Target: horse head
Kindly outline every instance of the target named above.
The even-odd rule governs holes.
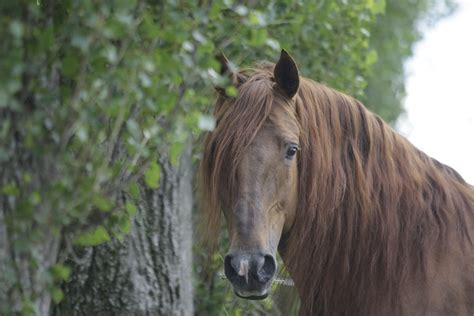
[[[276,255],[282,236],[290,231],[294,219],[297,203],[298,173],[297,162],[298,158],[300,129],[296,118],[295,99],[299,83],[299,76],[295,61],[283,50],[279,60],[273,69],[262,72],[257,76],[246,78],[232,73],[234,84],[240,93],[235,99],[221,94],[216,110],[217,127],[208,141],[210,154],[205,159],[209,161],[208,171],[211,187],[216,185],[216,197],[225,217],[229,235],[230,247],[224,261],[225,275],[232,284],[235,292],[240,297],[252,299],[262,299],[266,297],[277,269]],[[255,109],[263,107],[254,105],[261,102],[267,103],[263,106],[267,111],[255,113]],[[227,67],[227,59],[222,58],[224,73]],[[214,178],[228,178],[212,184]]]

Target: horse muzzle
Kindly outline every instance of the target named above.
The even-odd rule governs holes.
[[[271,285],[271,281],[275,274],[276,270],[276,262],[275,257],[269,254],[239,253],[230,253],[225,257],[224,266],[225,275],[231,283],[237,296],[247,299],[263,299],[267,297]]]

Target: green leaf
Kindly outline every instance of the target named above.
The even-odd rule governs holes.
[[[177,166],[179,161],[179,158],[184,148],[184,144],[181,142],[176,142],[172,144],[170,150],[170,160],[172,164],[172,165]]]
[[[66,281],[69,279],[71,271],[70,267],[60,264],[55,264],[57,265],[53,265],[50,269],[51,273],[56,281]]]
[[[76,53],[75,55],[73,52],[69,52],[64,58],[62,64],[63,74],[70,78],[74,78],[77,73],[78,73],[79,69],[79,58]]]
[[[53,301],[55,304],[59,304],[63,299],[64,298],[64,294],[62,290],[61,289],[57,287],[53,287],[51,290],[51,293]]]
[[[111,210],[113,206],[113,203],[108,199],[104,197],[99,195],[95,195],[92,199],[92,202],[94,206],[95,206],[100,210],[104,212],[107,212]]]
[[[153,161],[152,161],[149,166],[144,175],[145,177],[145,182],[147,186],[153,189],[155,189],[159,187],[159,182],[161,175],[161,169],[157,162]]]
[[[225,91],[227,96],[232,97],[236,97],[238,93],[238,91],[236,87],[232,86],[228,86]]]
[[[35,304],[28,298],[24,298],[21,304],[21,315],[30,316],[30,315],[32,316],[37,315]]]
[[[378,55],[376,50],[373,49],[367,54],[366,58],[366,62],[369,66],[376,63],[378,59]]]
[[[13,196],[17,196],[20,194],[20,190],[19,189],[15,184],[11,183],[10,183],[3,186],[2,191],[4,194]]]
[[[140,190],[137,183],[131,183],[129,187],[129,192],[135,200],[140,198]]]
[[[268,33],[266,29],[264,28],[263,28],[255,29],[255,28],[250,30],[250,43],[254,46],[259,46],[264,45],[268,37]]]
[[[251,11],[248,17],[249,22],[251,25],[260,26],[265,26],[266,24],[265,15],[260,12],[256,11]]]
[[[32,205],[37,205],[42,201],[41,196],[39,192],[36,191],[34,192],[30,195],[30,201]]]
[[[128,201],[127,200],[126,207],[125,205],[126,210],[130,217],[134,217],[137,212],[137,207],[132,202]]]
[[[106,229],[102,226],[99,226],[94,229],[87,232],[85,232],[81,234],[76,237],[73,243],[76,245],[81,246],[95,246],[101,244],[110,240],[110,236]]]
[[[126,217],[124,217],[119,220],[119,225],[122,232],[122,233],[127,234],[130,232],[131,226],[131,219]]]
[[[384,13],[385,11],[385,6],[386,4],[385,0],[368,0],[368,6],[370,10],[373,14],[377,14]]]

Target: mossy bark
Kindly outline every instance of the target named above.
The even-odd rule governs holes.
[[[143,183],[139,183],[141,200],[129,234],[122,240],[114,240],[105,244],[76,251],[76,261],[69,260],[74,269],[71,279],[63,288],[65,295],[64,301],[53,309],[52,315],[193,315],[192,260],[192,228],[191,224],[192,196],[192,172],[191,151],[187,150],[182,157],[178,168],[172,166],[169,162],[160,161],[162,171],[159,189],[150,189]]]

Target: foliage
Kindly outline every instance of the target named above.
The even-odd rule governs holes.
[[[219,9],[219,14],[213,17],[211,31],[224,27],[224,32],[212,35],[219,49],[225,52],[236,65],[250,66],[256,60],[265,59],[275,61],[277,57],[276,51],[283,47],[289,51],[296,59],[301,72],[306,76],[325,83],[335,88],[357,97],[361,97],[366,86],[365,76],[371,65],[375,62],[374,53],[368,47],[370,34],[368,30],[375,16],[383,10],[383,0],[331,1],[261,1],[252,6],[236,5],[231,6],[223,4]],[[217,11],[215,2],[211,12]],[[238,26],[239,32],[235,31]]]
[[[403,100],[405,96],[405,81],[406,75],[404,67],[404,63],[413,53],[414,44],[421,39],[423,27],[434,24],[441,17],[451,14],[455,8],[454,2],[450,0],[428,0],[410,1],[386,0],[386,7],[385,14],[378,16],[376,22],[371,28],[370,46],[377,52],[378,59],[368,78],[368,85],[365,95],[362,99],[367,106],[390,122],[394,122],[403,110]]]
[[[209,46],[197,62],[191,51],[183,55],[183,46],[194,26],[190,19],[187,24],[178,21],[189,19],[177,4],[169,3],[158,5],[153,2],[120,0],[102,2],[69,0],[65,1],[2,1],[0,5],[0,35],[2,39],[0,65],[0,78],[3,83],[0,89],[0,190],[8,203],[1,206],[12,251],[17,258],[28,258],[32,270],[44,263],[37,249],[51,233],[63,243],[85,246],[95,245],[127,233],[136,208],[133,204],[139,193],[136,183],[144,175],[144,182],[154,189],[160,183],[160,166],[156,161],[168,157],[176,163],[188,135],[199,131],[200,106],[209,102],[209,95],[197,93],[191,88],[197,81],[210,85],[209,72],[215,62]],[[39,277],[34,291],[23,291],[18,260],[2,258],[0,282],[17,302],[7,307],[2,302],[0,313],[10,314],[9,308],[28,314],[35,313],[33,304],[42,294],[42,288],[49,288],[54,302],[60,302],[64,295],[55,284],[60,281],[52,277]]]

